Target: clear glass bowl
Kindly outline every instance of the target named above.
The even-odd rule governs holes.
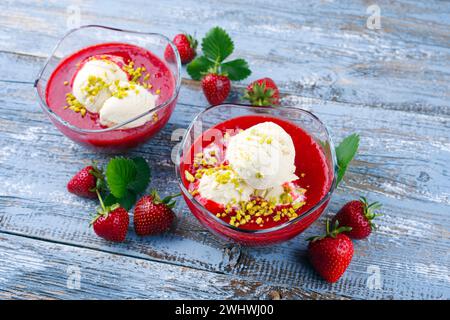
[[[223,104],[210,107],[198,114],[189,127],[181,143],[177,156],[176,173],[182,194],[189,208],[196,218],[209,230],[226,240],[250,246],[268,245],[288,240],[302,232],[320,216],[327,206],[336,185],[337,163],[333,143],[326,127],[316,116],[309,112],[301,109],[288,107],[257,107],[233,104]],[[188,190],[188,182],[182,172],[182,165],[187,158],[193,143],[206,131],[220,123],[233,118],[250,115],[269,115],[292,123],[306,131],[321,147],[328,166],[330,186],[328,190],[322,198],[307,211],[296,218],[271,228],[255,230],[237,228],[225,222],[209,211],[199,202],[194,198]],[[200,150],[194,150],[195,154]]]
[[[181,62],[177,48],[168,38],[160,34],[139,32],[94,25],[87,25],[70,31],[61,39],[44,65],[35,81],[35,85],[41,108],[60,131],[65,135],[76,142],[85,145],[105,150],[109,149],[113,150],[130,148],[146,141],[164,127],[175,108],[181,82],[180,72],[181,68]],[[171,96],[150,111],[111,127],[91,130],[80,128],[63,119],[50,108],[47,103],[46,91],[49,78],[63,59],[84,48],[103,43],[124,43],[138,46],[147,49],[164,62],[172,73],[175,80],[174,89]],[[159,120],[148,122],[141,127],[126,129],[121,128],[129,123],[150,114],[154,117],[151,118]],[[174,53],[175,59],[167,62],[164,58],[164,52],[167,46],[171,47]]]

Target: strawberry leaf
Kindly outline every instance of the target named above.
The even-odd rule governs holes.
[[[206,58],[205,56],[202,56],[198,57],[192,61],[187,65],[187,71],[191,78],[195,80],[200,80],[204,74],[208,72],[208,70],[213,69],[214,67],[214,63]]]
[[[129,184],[135,180],[137,172],[136,164],[133,160],[119,157],[110,160],[108,164],[106,169],[106,173],[107,183],[110,191],[115,197],[119,199],[125,196],[127,192]]]
[[[124,196],[124,197],[118,199],[111,194],[111,193],[107,195],[103,201],[105,206],[108,207],[115,205],[113,204],[118,204],[126,210],[128,211],[132,208],[136,201],[137,195],[132,191],[128,190]]]
[[[103,201],[105,206],[111,206],[117,203],[118,203],[118,201],[116,197],[114,197],[110,192],[104,199]]]
[[[221,73],[226,74],[230,80],[235,81],[243,80],[244,79],[248,77],[251,73],[247,62],[243,59],[236,59],[231,61],[227,62],[221,64]]]
[[[119,199],[118,200],[119,204],[126,210],[128,211],[132,208],[136,201],[137,195],[136,197],[136,193],[130,190],[125,194],[125,196]]]
[[[360,138],[358,134],[352,134],[344,139],[338,146],[335,150],[338,164],[338,171],[337,184],[339,184],[344,176],[348,166],[356,154],[357,150],[358,150]]]
[[[138,194],[144,192],[146,189],[150,181],[151,176],[151,172],[147,162],[144,158],[140,157],[137,157],[132,159],[136,167],[137,171],[137,173],[134,181],[133,181],[128,184],[128,188]]]
[[[219,63],[223,61],[233,52],[234,48],[233,42],[227,32],[223,29],[219,27],[214,27],[206,34],[202,41],[202,50],[205,57],[214,62]]]
[[[107,184],[110,192],[107,196],[104,201],[106,205],[110,205],[118,203],[127,210],[131,209],[136,201],[137,195],[145,191],[149,183],[151,175],[150,169],[144,158],[140,157],[131,159],[120,157],[111,159],[106,168],[106,174]]]

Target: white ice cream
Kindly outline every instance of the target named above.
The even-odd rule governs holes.
[[[227,147],[226,156],[232,169],[249,185],[254,188],[259,190],[273,188],[279,188],[283,183],[293,181],[299,178],[295,174],[295,148],[291,137],[283,128],[272,122],[263,122],[249,128],[231,137]]]
[[[85,63],[77,73],[73,83],[73,94],[79,102],[83,104],[89,112],[98,113],[107,99],[111,97],[112,94],[109,88],[109,84],[110,84],[117,80],[122,81],[127,81],[129,76],[114,62],[108,60],[94,59]],[[99,90],[94,94],[87,89],[95,87],[98,86]]]
[[[117,87],[115,84],[110,87],[114,95],[106,100],[99,112],[101,124],[109,127],[131,119],[155,108],[157,97],[140,85],[131,85],[127,82],[120,82],[119,87],[123,89],[119,90],[126,93],[122,96],[117,98]],[[151,113],[121,127],[119,128],[123,129],[132,128],[140,126],[152,119],[153,114]],[[124,88],[128,88],[128,90],[123,90]]]
[[[239,178],[232,170],[226,169],[215,171],[211,174],[204,174],[201,178],[198,186],[198,190],[201,196],[223,205],[230,204],[235,204],[241,201],[248,201],[254,190]]]
[[[285,193],[285,191],[282,185],[280,185],[268,189],[266,190],[262,190],[263,192],[263,197],[266,199],[271,200],[275,200],[277,203],[281,201],[280,200],[281,195]]]

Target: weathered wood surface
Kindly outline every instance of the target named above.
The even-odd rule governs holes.
[[[157,237],[139,238],[131,231],[125,244],[111,244],[96,237],[87,225],[95,204],[66,194],[65,184],[76,169],[94,159],[106,162],[108,157],[85,149],[64,138],[40,111],[31,84],[46,55],[64,31],[67,15],[67,4],[10,1],[0,13],[0,172],[3,187],[0,191],[0,297],[85,298],[108,298],[103,284],[116,279],[111,297],[154,298],[208,297],[207,287],[211,286],[210,298],[265,298],[270,290],[280,290],[284,298],[383,298],[448,299],[450,295],[449,253],[450,227],[449,207],[450,183],[448,165],[450,158],[449,63],[448,2],[432,2],[424,4],[400,1],[397,5],[381,2],[383,30],[372,31],[365,28],[365,3],[344,3],[300,4],[291,9],[265,4],[255,11],[244,10],[251,5],[232,1],[218,8],[216,2],[206,3],[195,9],[184,3],[182,7],[166,2],[154,4],[154,19],[136,9],[139,4],[128,3],[119,11],[118,5],[108,6],[100,16],[101,1],[81,3],[81,23],[98,23],[173,34],[178,30],[195,31],[201,36],[212,25],[220,24],[232,33],[241,55],[248,59],[256,73],[251,78],[268,74],[283,83],[283,103],[312,110],[328,125],[336,141],[356,130],[362,137],[361,149],[343,184],[333,198],[329,214],[335,213],[346,200],[362,195],[385,203],[380,231],[369,240],[356,242],[356,255],[343,279],[335,285],[327,285],[317,277],[306,262],[306,237],[322,231],[324,217],[299,237],[277,247],[256,249],[241,248],[221,242],[201,227],[181,201],[177,207],[178,223],[170,233]],[[130,153],[146,157],[155,172],[152,185],[169,193],[177,189],[170,153],[177,141],[170,141],[172,130],[186,127],[195,114],[204,108],[206,104],[196,82],[184,80],[177,108],[167,127],[147,144]],[[73,264],[84,265],[81,291],[66,288],[65,268]],[[366,285],[372,266],[381,268],[381,289],[371,289]],[[110,274],[105,269],[116,265],[118,270]],[[238,97],[236,89],[231,100]]]

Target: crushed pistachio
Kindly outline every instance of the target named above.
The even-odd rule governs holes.
[[[246,201],[238,201],[234,199],[224,206],[224,210],[215,215],[221,218],[226,218],[231,226],[235,227],[242,226],[248,223],[256,223],[259,227],[263,227],[266,222],[274,221],[274,222],[291,220],[298,217],[297,211],[307,203],[304,201],[294,201],[292,194],[291,186],[285,185],[284,191],[279,198],[275,197],[267,199],[267,193],[263,192],[255,192],[250,200]],[[219,160],[215,157],[216,151],[200,152],[194,155],[194,172],[186,174],[187,181],[191,181],[197,179],[201,179],[205,174],[209,176],[214,174],[215,181],[220,184],[233,183],[237,191],[242,194],[243,189],[238,178],[234,176],[231,167],[226,163],[216,164]],[[295,192],[305,193],[306,189],[298,187]],[[257,178],[262,178],[263,174],[259,172],[255,174]],[[263,143],[272,143],[271,139],[265,139]]]
[[[82,89],[87,95],[89,97],[93,97],[97,96],[100,91],[108,87],[108,86],[105,81],[101,78],[93,75],[88,76],[88,82],[86,86]]]
[[[195,181],[195,177],[187,170],[185,170],[185,175],[186,179],[190,182],[194,182]]]
[[[190,192],[192,196],[197,196],[195,195],[199,194],[199,191],[196,189],[192,190]]]
[[[80,113],[83,118],[86,114],[86,109],[75,97],[72,93],[67,93],[66,95],[66,99],[67,105],[63,108],[65,109],[69,109],[77,113]]]

